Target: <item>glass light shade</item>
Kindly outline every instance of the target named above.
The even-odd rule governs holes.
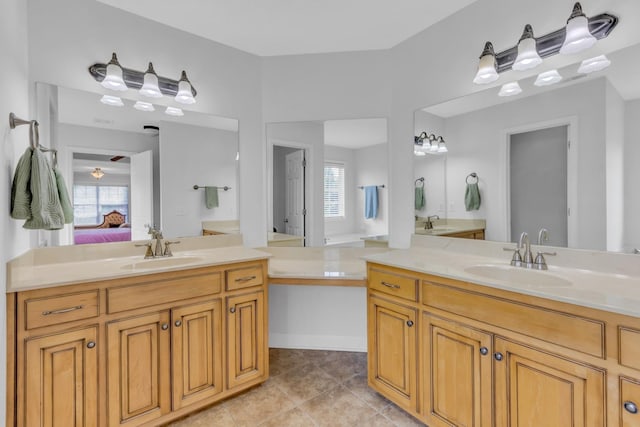
[[[538,75],[534,83],[535,86],[546,86],[554,84],[560,82],[562,79],[562,77],[556,69],[544,72]]]
[[[101,99],[100,98],[100,102],[107,105],[112,106],[122,107],[124,104],[120,97],[108,95],[103,95]]]
[[[104,87],[111,90],[120,91],[126,91],[127,87],[123,79],[123,72],[121,67],[116,63],[109,63],[106,68],[106,75],[101,84]]]
[[[583,15],[569,19],[566,28],[566,37],[560,49],[560,54],[574,54],[590,48],[595,44],[597,40],[590,32],[588,28],[588,19]]]
[[[496,81],[499,77],[496,68],[496,63],[495,56],[491,54],[485,54],[480,59],[477,73],[473,81],[476,84],[487,84]]]
[[[446,147],[446,145],[443,138],[441,136],[439,139],[437,152],[440,153],[444,153],[448,152],[448,149]]]
[[[165,114],[173,116],[184,116],[184,112],[179,108],[168,106],[165,111]]]
[[[505,84],[501,87],[501,88],[498,95],[502,97],[513,96],[518,94],[522,92],[522,90],[518,82],[513,82]]]
[[[433,153],[434,152],[438,152],[438,148],[439,148],[438,144],[435,139],[431,141],[430,140],[430,144],[429,151]]]
[[[144,76],[143,86],[139,91],[139,93],[145,96],[154,98],[158,98],[163,96],[159,88],[158,83],[158,78],[153,68],[152,63],[149,63],[149,67]]]
[[[518,54],[512,68],[514,70],[521,71],[533,68],[542,63],[542,60],[537,51],[536,46],[536,42],[534,38],[525,38],[520,41],[518,45]]]
[[[134,108],[141,111],[155,111],[155,110],[154,106],[150,103],[142,101],[138,101],[134,104]]]
[[[104,173],[99,167],[96,167],[90,174],[95,178],[98,180],[102,178],[105,174]]]
[[[414,147],[414,155],[419,156],[426,156],[426,152],[425,152],[420,149],[416,147]]]
[[[581,64],[578,69],[578,73],[587,74],[605,69],[612,63],[605,55],[601,55],[596,57],[584,60]]]

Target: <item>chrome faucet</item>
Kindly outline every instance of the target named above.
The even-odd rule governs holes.
[[[161,257],[169,257],[173,256],[170,245],[181,243],[178,241],[165,241],[165,247],[163,252],[162,246],[163,236],[161,231],[148,224],[144,224],[148,229],[148,234],[152,236],[152,241],[144,244],[136,244],[135,247],[146,247],[145,259]],[[153,242],[155,239],[155,250],[153,247]]]
[[[547,270],[548,268],[544,255],[548,255],[555,256],[557,252],[548,252],[538,251],[533,265],[533,268],[540,270]],[[538,246],[542,245],[549,240],[548,234],[548,230],[545,228],[540,228],[538,235]]]
[[[518,249],[523,249],[524,247],[524,252],[522,261],[522,265],[526,268],[532,268],[534,262],[533,257],[531,253],[530,242],[528,234],[526,232],[522,232],[520,236],[518,245]]]
[[[427,230],[433,229],[433,226],[432,219],[438,219],[439,221],[440,217],[437,215],[431,215],[433,216],[428,216],[426,221],[425,224],[425,229],[429,229]]]

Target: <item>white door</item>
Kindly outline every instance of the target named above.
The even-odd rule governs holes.
[[[285,233],[293,235],[304,236],[304,150],[298,150],[294,152],[286,155],[286,204]]]
[[[145,224],[153,224],[153,178],[152,151],[148,150],[131,156],[130,177],[130,193],[129,220],[131,227],[131,232],[132,240],[140,240],[149,239],[148,231]]]

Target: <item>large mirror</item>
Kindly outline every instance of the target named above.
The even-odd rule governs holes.
[[[606,54],[611,63],[608,68],[589,74],[577,73],[579,62],[557,69],[564,79],[555,85],[534,86],[535,76],[518,81],[524,92],[516,96],[498,97],[499,86],[419,110],[415,114],[415,134],[425,131],[443,135],[449,151],[441,158],[414,157],[415,176],[433,176],[425,181],[426,205],[425,215],[437,215],[447,219],[486,220],[485,238],[497,241],[517,241],[521,232],[526,231],[535,243],[540,227],[549,229],[549,245],[577,248],[629,252],[640,245],[640,229],[633,217],[640,204],[640,197],[636,196],[634,171],[640,152],[637,142],[640,137],[640,78],[640,44]],[[465,198],[468,182],[477,183],[481,198],[480,208],[467,210]]]
[[[203,235],[203,229],[222,224],[226,232],[239,232],[238,213],[238,120],[184,110],[182,116],[169,116],[162,105],[155,105],[155,111],[139,111],[133,107],[135,100],[122,97],[122,106],[102,104],[100,94],[37,83],[38,119],[41,124],[41,143],[58,149],[57,162],[67,184],[74,206],[74,224],[59,232],[49,233],[50,244],[77,244],[148,239],[147,223],[161,229],[165,238]]]
[[[388,223],[387,122],[385,118],[272,123],[266,125],[267,150],[268,226],[268,246],[318,246],[329,245],[358,247],[387,245]]]

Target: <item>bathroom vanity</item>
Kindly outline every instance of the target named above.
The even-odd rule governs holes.
[[[640,425],[640,321],[637,302],[640,298],[640,281],[637,274],[603,274],[581,268],[551,267],[551,272],[535,271],[511,267],[497,256],[501,248],[484,242],[475,248],[486,252],[459,252],[427,248],[415,248],[368,257],[368,377],[370,386],[431,427],[446,426],[633,426]],[[616,265],[618,271],[637,268],[630,259]],[[599,257],[592,255],[591,263],[597,264]],[[449,239],[449,245],[456,246],[454,239]],[[557,258],[572,256],[566,252]]]
[[[27,253],[10,267],[15,279],[9,283],[8,304],[10,381],[8,391],[9,416],[8,425],[24,426],[57,425],[116,426],[160,425],[265,381],[268,377],[267,302],[267,254],[242,247],[226,247],[193,250],[174,257],[144,260],[141,255],[38,265],[38,255]]]

